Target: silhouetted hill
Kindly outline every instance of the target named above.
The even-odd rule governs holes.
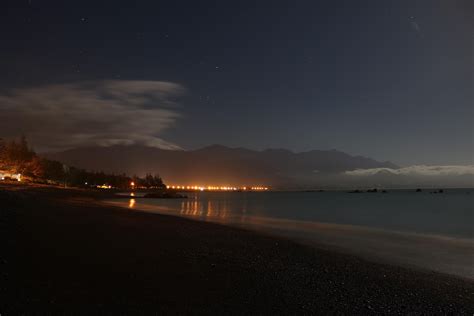
[[[333,175],[342,173],[349,170],[371,168],[398,168],[390,162],[380,162],[366,157],[354,156],[335,150],[327,151],[315,150],[306,152],[296,153],[283,149],[270,149],[262,151],[256,151],[243,148],[231,148],[219,145],[213,145],[201,149],[189,151],[176,151],[140,146],[123,146],[78,148],[60,152],[43,154],[45,157],[90,170],[100,170],[106,172],[123,172],[140,175],[146,172],[156,172],[160,174],[166,183],[189,185],[197,184],[234,185],[263,185],[292,187],[304,184],[316,184]]]

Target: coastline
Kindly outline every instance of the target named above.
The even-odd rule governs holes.
[[[442,274],[372,262],[353,255],[307,246],[285,238],[256,233],[248,230],[173,216],[134,212],[121,208],[101,204],[102,193],[42,187],[16,187],[0,187],[2,233],[6,251],[1,256],[6,284],[2,289],[0,312],[5,315],[43,311],[58,313],[77,311],[88,312],[149,313],[153,312],[182,313],[230,313],[234,314],[255,313],[347,313],[386,314],[407,313],[472,314],[474,310],[474,282]]]
[[[233,215],[227,212],[224,216],[208,214],[204,212],[190,212],[184,208],[167,206],[160,204],[160,200],[139,200],[132,197],[127,201],[114,199],[103,202],[107,205],[113,205],[126,208],[133,211],[175,216],[200,221],[215,223],[245,229],[278,237],[287,238],[310,246],[337,251],[343,254],[352,254],[368,260],[426,271],[433,271],[474,281],[474,268],[472,264],[474,257],[474,240],[468,238],[390,230],[380,228],[327,222],[309,221],[272,217],[249,215]]]

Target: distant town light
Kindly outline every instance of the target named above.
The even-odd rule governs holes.
[[[166,188],[169,189],[180,189],[184,190],[205,191],[265,191],[269,190],[269,188],[265,186],[253,186],[249,187],[245,186],[240,187],[230,186],[216,186],[208,185],[204,186],[196,185],[188,186],[190,185],[167,185]]]
[[[95,187],[102,189],[111,189],[112,187],[113,186],[106,184],[102,184],[104,185],[98,185]]]

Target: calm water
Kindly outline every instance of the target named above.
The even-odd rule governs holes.
[[[289,237],[308,240],[321,244],[326,244],[364,255],[375,256],[391,262],[418,266],[474,279],[474,189],[453,189],[441,194],[430,194],[428,189],[418,193],[413,190],[393,190],[386,193],[365,193],[355,194],[331,191],[323,192],[209,192],[187,193],[188,199],[179,200],[155,199],[131,199],[121,204],[132,209],[190,217],[194,219],[215,222],[275,233]]]
[[[181,214],[192,215],[203,218],[210,217],[218,217],[222,220],[236,221],[239,217],[248,216],[270,217],[274,218],[354,225],[400,231],[468,238],[474,238],[474,190],[449,190],[442,194],[431,194],[427,191],[419,193],[412,191],[395,190],[388,193],[374,193],[352,194],[344,192],[212,192],[186,193],[189,198],[185,200],[136,200],[139,205],[143,203],[162,206],[172,209]]]

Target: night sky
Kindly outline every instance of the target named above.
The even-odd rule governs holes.
[[[8,138],[24,132],[38,150],[56,150],[83,145],[142,144],[167,148],[193,149],[216,143],[253,149],[286,148],[296,151],[316,149],[335,149],[401,164],[473,164],[473,65],[474,1],[464,1],[139,1],[63,1],[18,0],[1,3],[0,53],[0,134]]]

